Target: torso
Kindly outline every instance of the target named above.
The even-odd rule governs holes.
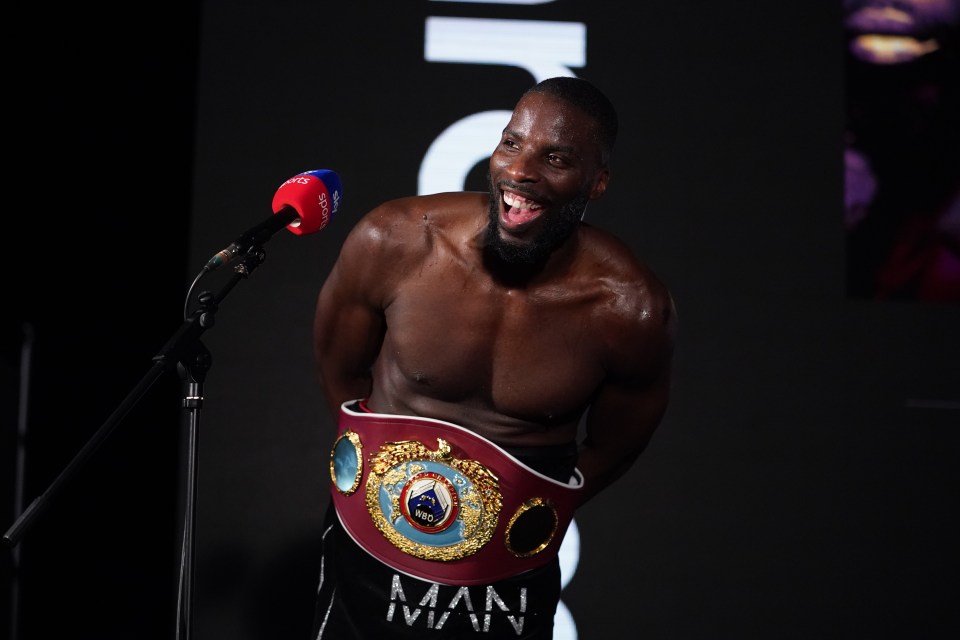
[[[375,368],[370,407],[383,412],[422,415],[455,422],[507,446],[548,445],[573,441],[579,421],[605,376],[604,336],[623,324],[625,291],[608,263],[601,269],[602,232],[585,227],[578,233],[577,248],[553,275],[535,279],[523,288],[496,281],[483,266],[476,238],[486,221],[486,197],[481,194],[448,194],[409,202],[425,205],[402,212],[411,233],[391,238],[390,268],[394,275],[385,284],[384,307],[387,329]]]

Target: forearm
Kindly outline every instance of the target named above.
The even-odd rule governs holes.
[[[338,416],[341,403],[351,400],[368,397],[372,389],[372,378],[371,369],[379,351],[383,333],[383,318],[378,312],[362,305],[343,300],[320,298],[314,332],[314,353],[320,385],[328,408],[334,416]]]
[[[335,376],[321,373],[320,378],[321,386],[324,396],[326,405],[331,415],[337,418],[342,404],[347,401],[366,398],[370,395],[372,387],[372,379],[369,372],[349,376],[339,375]]]
[[[639,456],[639,451],[624,455],[622,451],[618,452],[602,451],[585,443],[579,448],[577,467],[584,477],[584,486],[581,503],[587,502],[619,480],[630,468]]]
[[[621,478],[644,452],[664,416],[669,397],[669,375],[665,371],[654,384],[607,385],[597,397],[586,417],[585,436],[579,450],[578,467],[584,475],[585,484],[584,501],[591,499]]]

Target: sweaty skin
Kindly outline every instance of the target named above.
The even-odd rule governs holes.
[[[318,299],[314,328],[316,361],[328,408],[337,417],[342,402],[364,397],[375,412],[429,417],[454,422],[508,448],[574,442],[584,414],[586,435],[576,464],[584,475],[584,500],[589,499],[623,474],[646,446],[667,408],[676,316],[670,293],[618,238],[579,220],[583,205],[603,195],[609,182],[608,159],[598,143],[591,117],[556,96],[533,93],[521,98],[490,160],[491,193],[467,192],[408,197],[386,202],[363,216],[349,234]],[[545,258],[516,264],[498,256],[531,247],[539,239],[550,248]],[[559,239],[543,240],[545,230],[564,229],[564,218],[569,227]],[[491,218],[497,226],[488,234]]]

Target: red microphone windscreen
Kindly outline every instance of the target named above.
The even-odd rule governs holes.
[[[326,226],[332,217],[339,209],[342,197],[342,186],[339,176],[333,171],[320,169],[301,173],[285,181],[278,189],[273,199],[272,210],[277,213],[287,206],[296,210],[299,219],[286,226],[288,230],[297,235],[309,234],[318,231]]]

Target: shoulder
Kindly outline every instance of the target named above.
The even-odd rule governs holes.
[[[417,272],[438,245],[455,246],[470,224],[476,224],[486,207],[485,194],[464,192],[402,197],[383,202],[361,217],[350,231],[341,248],[334,268],[335,282],[359,295],[363,295],[381,305],[386,304],[401,281],[409,274]]]
[[[411,196],[389,200],[378,205],[358,219],[347,235],[341,247],[336,261],[323,287],[324,295],[346,299],[361,300],[373,307],[381,308],[388,303],[402,279],[420,267],[429,254],[437,236],[450,233],[447,229],[455,227],[455,220],[475,217],[477,204],[485,201],[480,194],[450,193],[422,196]]]
[[[650,266],[641,260],[623,240],[603,230],[587,225],[584,236],[585,253],[593,276],[602,284],[605,333],[609,338],[609,351],[621,358],[623,363],[641,361],[662,364],[670,360],[675,344],[678,319],[674,299],[666,284]]]
[[[469,224],[476,212],[486,207],[485,194],[466,192],[452,192],[418,196],[410,196],[389,200],[377,206],[360,218],[348,236],[345,248],[366,253],[408,254],[426,248],[435,235],[455,232],[459,225]]]
[[[611,304],[615,304],[614,310],[621,312],[627,319],[644,320],[651,316],[670,316],[674,307],[672,296],[667,286],[650,266],[641,260],[623,240],[604,230],[590,226],[585,226],[583,239],[584,253],[588,265],[587,272],[602,281],[611,299]]]

